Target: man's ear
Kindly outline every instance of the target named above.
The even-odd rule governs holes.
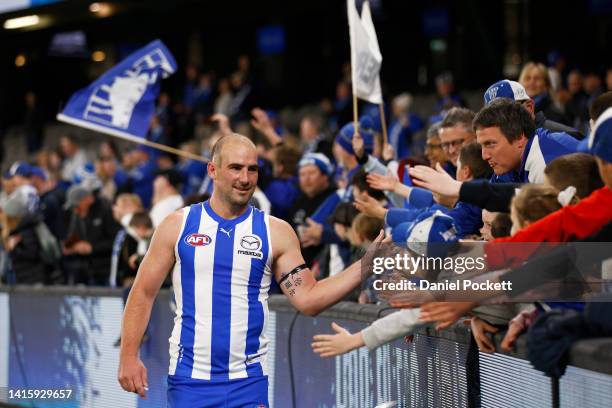
[[[214,180],[216,177],[216,165],[211,161],[209,161],[207,165],[207,172],[210,178]]]
[[[526,134],[521,134],[520,138],[516,140],[516,146],[519,148],[525,148],[529,140],[525,135]]]

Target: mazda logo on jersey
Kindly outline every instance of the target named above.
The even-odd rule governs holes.
[[[260,238],[256,236],[250,235],[246,235],[241,238],[240,245],[243,249],[238,249],[238,254],[246,255],[261,259],[264,257],[260,249],[262,245]]]
[[[261,241],[259,237],[251,235],[246,235],[241,238],[241,242],[240,243],[242,247],[243,248],[249,250],[259,250],[261,246]]]
[[[184,242],[187,244],[195,247],[200,246],[205,246],[211,243],[212,239],[208,235],[196,233],[193,233],[185,237]]]

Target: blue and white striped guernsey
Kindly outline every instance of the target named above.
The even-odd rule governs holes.
[[[269,216],[251,206],[238,218],[230,220],[225,219],[214,213],[208,201],[183,208],[183,224],[175,249],[176,262],[173,271],[173,284],[177,307],[172,334],[169,340],[170,360],[169,375],[215,381],[225,381],[233,379],[257,377],[267,375],[266,354],[268,341],[265,336],[268,313],[267,297],[272,277],[272,249],[270,243]]]

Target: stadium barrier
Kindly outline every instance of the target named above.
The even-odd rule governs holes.
[[[478,352],[471,338],[469,326],[457,325],[441,332],[425,329],[418,331],[411,342],[401,339],[370,352],[361,349],[333,359],[322,359],[313,353],[310,346],[314,334],[331,332],[330,324],[334,321],[353,332],[361,329],[372,321],[394,311],[384,307],[342,302],[315,318],[298,315],[283,296],[271,296],[268,332],[270,341],[268,359],[271,405],[277,407],[435,407],[595,407],[610,406],[612,402],[612,339],[595,339],[578,342],[570,350],[568,371],[559,381],[552,380],[532,368],[524,358],[524,344],[519,342],[516,353],[487,355]],[[115,345],[119,337],[122,306],[121,289],[58,287],[2,287],[0,291],[0,405],[36,407],[166,407],[165,378],[168,366],[168,338],[173,324],[171,294],[166,290],[162,291],[154,306],[147,341],[142,345],[141,356],[149,372],[149,392],[146,401],[122,391],[116,380],[119,350]],[[66,400],[8,400],[8,389],[72,389],[71,398]]]

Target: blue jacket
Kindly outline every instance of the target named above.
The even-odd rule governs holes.
[[[431,209],[439,209],[444,213],[452,217],[458,232],[461,237],[476,233],[478,233],[482,225],[482,209],[477,206],[463,202],[457,202],[453,210],[435,203],[431,191],[413,186],[413,189],[408,200],[408,208],[404,209],[390,209],[387,214],[386,222],[390,226],[403,222],[414,220],[420,214]]]
[[[435,204],[432,192],[429,190],[422,188],[413,186],[409,196],[406,200],[406,208],[417,209],[429,207]]]
[[[337,190],[335,193],[330,195],[318,208],[312,215],[310,218],[316,222],[323,225],[323,230],[321,242],[326,244],[333,243],[340,243],[342,242],[334,231],[333,226],[327,220],[334,212],[339,203],[342,201],[342,195],[344,194],[342,190]]]
[[[282,219],[286,219],[293,204],[299,195],[300,191],[297,185],[297,180],[295,177],[290,179],[276,179],[270,182],[264,190],[264,193],[270,202],[272,207],[272,215],[273,215]]]
[[[436,204],[429,207],[417,209],[401,209],[397,208],[389,209],[385,220],[387,225],[392,227],[400,223],[412,221],[417,218],[420,214],[430,210],[439,210],[452,217],[455,223],[459,236],[462,237],[479,232],[482,227],[482,211],[479,207],[466,203],[460,202],[452,209]]]
[[[333,225],[326,220],[333,214],[337,206],[341,202],[348,202],[353,200],[353,190],[351,185],[349,184],[346,189],[340,189],[335,192],[337,193],[332,194],[324,201],[310,218],[316,222],[323,225],[322,243],[328,244],[333,243],[342,243],[343,241],[338,237],[333,228]],[[363,167],[359,165],[349,171],[346,177],[350,183],[353,175]]]
[[[149,159],[147,162],[133,169],[128,173],[132,184],[132,189],[133,193],[139,196],[145,208],[150,208],[153,194],[153,181],[155,177],[155,173],[157,166],[155,160]]]
[[[188,160],[177,165],[177,170],[181,173],[182,182],[181,195],[186,196],[197,193],[204,179],[205,175],[207,175],[207,168],[205,163],[194,160]]]

